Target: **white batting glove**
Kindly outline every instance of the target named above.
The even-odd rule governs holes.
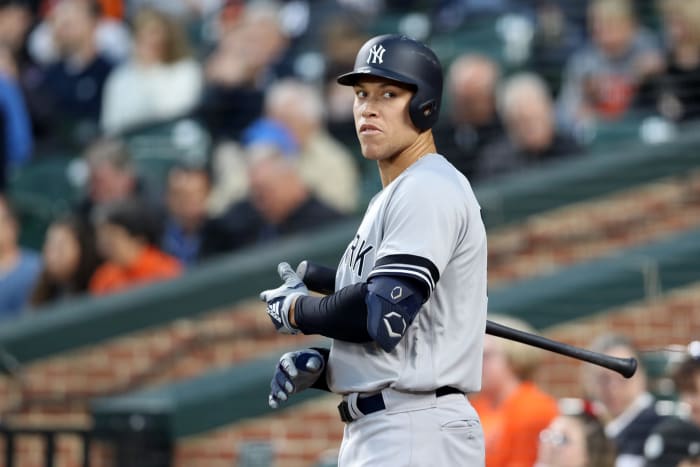
[[[289,396],[307,389],[313,385],[319,377],[325,366],[325,361],[322,355],[317,351],[313,349],[306,349],[285,353],[280,359],[271,382],[271,389],[268,400],[269,406],[274,409],[278,408],[280,403],[288,400]]]
[[[291,305],[298,296],[305,296],[309,294],[307,287],[288,263],[283,262],[278,265],[278,273],[280,277],[284,282],[281,286],[275,289],[269,289],[260,293],[260,300],[267,302],[267,312],[275,327],[278,332],[288,334],[295,334],[300,331],[289,323],[289,312]]]

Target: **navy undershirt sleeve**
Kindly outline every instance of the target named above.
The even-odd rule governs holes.
[[[357,343],[363,343],[372,341],[367,329],[367,310],[365,302],[365,296],[367,292],[367,283],[357,283],[346,287],[334,293],[323,297],[309,296],[300,297],[294,304],[294,317],[298,328],[305,334],[319,334],[330,338]]]
[[[365,343],[373,341],[368,329],[368,312],[366,298],[369,284],[363,282],[350,285],[332,294],[323,297],[311,296],[303,296],[297,299],[294,306],[294,316],[297,328],[305,334],[315,334],[348,342],[359,343]],[[425,298],[422,293],[421,285],[404,277],[389,276],[411,288],[420,298],[414,305],[419,309]],[[376,282],[380,284],[388,276],[377,276],[369,280],[370,284]]]

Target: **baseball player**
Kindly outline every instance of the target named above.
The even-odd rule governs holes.
[[[333,295],[309,296],[307,287],[287,262],[278,266],[283,285],[260,293],[269,315],[279,332],[317,334],[332,338],[331,349],[304,349],[282,355],[272,380],[269,403],[274,409],[294,394],[310,387],[328,390],[343,396],[338,412],[346,424],[339,456],[339,466],[484,466],[484,438],[478,416],[464,394],[480,390],[482,350],[487,304],[486,282],[487,244],[479,207],[468,181],[436,150],[431,129],[438,117],[443,82],[441,65],[431,49],[405,36],[383,35],[370,39],[359,51],[353,71],[339,76],[338,83],[353,87],[355,94],[353,110],[357,134],[364,158],[376,160],[383,188],[370,202],[362,222],[338,264]]]

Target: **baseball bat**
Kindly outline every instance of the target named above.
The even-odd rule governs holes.
[[[488,320],[486,324],[486,333],[495,336],[511,340],[546,350],[583,361],[615,371],[628,379],[635,374],[638,363],[635,358],[623,358],[611,356],[550,339],[543,336],[519,330]],[[297,273],[309,289],[324,294],[332,294],[335,290],[335,276],[336,272],[334,269],[305,260],[297,266]]]

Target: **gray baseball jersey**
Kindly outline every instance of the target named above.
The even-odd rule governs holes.
[[[328,368],[328,386],[336,393],[371,392],[387,387],[408,392],[430,391],[442,386],[452,386],[468,393],[480,390],[483,340],[485,329],[487,305],[486,271],[487,250],[485,229],[480,214],[480,208],[467,179],[440,154],[428,154],[414,163],[372,199],[356,234],[339,263],[336,279],[337,289],[384,274],[406,276],[422,281],[431,294],[395,349],[387,353],[375,343],[357,344],[334,340],[331,349]]]

